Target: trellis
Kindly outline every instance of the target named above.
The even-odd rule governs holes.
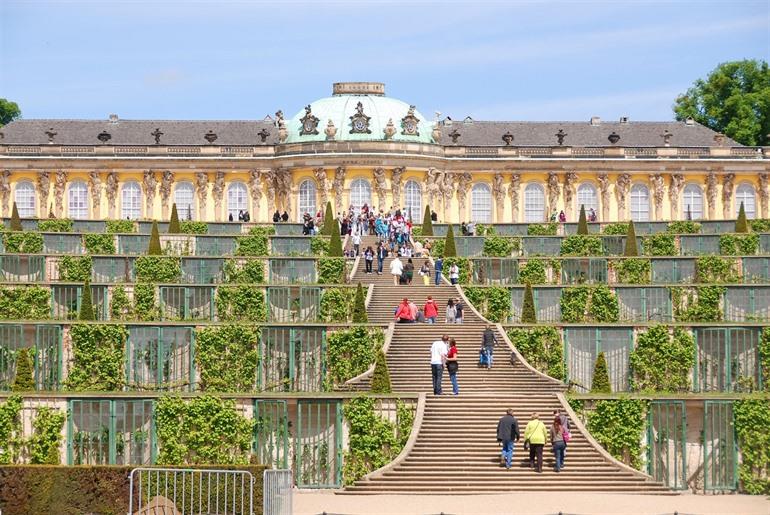
[[[704,465],[704,491],[731,491],[737,488],[737,470],[738,466],[737,443],[735,432],[732,401],[705,400],[703,429]]]
[[[593,284],[602,283],[606,284],[608,280],[608,269],[607,260],[603,258],[570,258],[561,260],[561,284]]]
[[[255,426],[254,433],[254,450],[258,463],[277,469],[287,469],[289,460],[289,428],[287,400],[255,400],[254,409]]]
[[[716,391],[721,392],[761,390],[763,381],[759,356],[759,343],[761,336],[761,328],[708,328],[694,328],[695,339],[697,347],[694,389],[700,392]]]
[[[509,258],[476,258],[471,260],[472,280],[472,284],[496,284],[505,285],[518,283],[518,260]]]
[[[633,345],[633,330],[628,328],[583,327],[575,328],[571,327],[564,330],[564,353],[567,366],[567,378],[570,383],[574,383],[576,390],[582,392],[589,391],[593,379],[595,362],[600,352],[604,352],[608,367],[611,388],[613,392],[628,390],[630,382],[629,360]]]
[[[326,339],[325,328],[317,327],[294,328],[286,327],[263,327],[261,333],[259,375],[258,381],[259,389],[266,391],[294,391],[315,392],[322,391],[326,369],[325,356]]]
[[[343,421],[341,401],[337,400],[299,400],[297,406],[297,424],[293,459],[294,463],[295,481],[298,487],[315,488],[335,488],[341,486],[342,478],[342,457],[343,453],[342,430]]]
[[[194,331],[192,327],[166,326],[162,327],[144,326],[128,326],[129,333],[126,349],[126,381],[130,389],[141,390],[158,390],[193,391],[195,382],[194,345]]]
[[[321,294],[321,289],[317,287],[269,287],[267,290],[268,322],[314,322],[318,320],[320,312]]]
[[[160,308],[161,318],[165,320],[214,320],[214,287],[208,286],[162,286],[159,288]]]
[[[619,320],[625,322],[668,322],[673,321],[672,305],[669,288],[659,287],[615,287],[615,291],[619,305]]]
[[[647,472],[657,481],[672,489],[683,490],[687,488],[687,456],[686,433],[687,421],[685,403],[680,400],[656,400],[651,402],[648,410],[647,453]]]
[[[11,389],[16,375],[16,367],[18,354],[21,349],[29,349],[33,350],[34,376],[35,389],[39,391],[52,391],[59,390],[62,367],[62,339],[61,330],[58,325],[44,325],[2,324],[0,328],[0,390],[7,391]]]

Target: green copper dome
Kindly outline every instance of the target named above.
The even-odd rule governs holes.
[[[299,112],[286,123],[288,133],[286,143],[297,143],[321,141],[389,141],[423,143],[434,143],[431,135],[432,125],[423,115],[412,106],[400,100],[384,96],[384,85],[380,83],[335,83],[333,96],[316,100]],[[330,120],[336,130],[333,138],[328,138],[326,133]]]

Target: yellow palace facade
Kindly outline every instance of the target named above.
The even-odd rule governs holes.
[[[66,217],[76,219],[165,219],[175,202],[182,218],[221,222],[248,210],[252,222],[269,222],[276,210],[298,222],[304,213],[313,214],[331,201],[337,212],[366,205],[386,210],[394,206],[405,208],[417,222],[428,204],[444,222],[519,223],[546,221],[553,211],[564,211],[569,221],[575,221],[581,204],[596,211],[598,221],[734,218],[742,202],[750,218],[768,217],[770,190],[770,148],[747,148],[694,122],[638,122],[626,119],[608,122],[596,118],[583,122],[516,122],[438,119],[430,121],[412,105],[386,96],[382,83],[335,83],[332,96],[313,101],[289,119],[281,111],[261,121],[123,120],[113,114],[106,120],[17,120],[0,129],[0,215],[9,216],[14,201],[22,217]]]

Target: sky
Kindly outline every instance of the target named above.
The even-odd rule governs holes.
[[[770,59],[770,0],[537,2],[480,0],[476,1],[233,1],[111,0],[73,1],[0,0],[0,96],[19,103],[24,118],[106,119],[111,112],[125,119],[261,119],[281,109],[290,117],[311,101],[330,95],[333,81],[377,81],[386,83],[386,94],[417,106],[423,115],[484,120],[587,120],[594,115],[610,121],[626,115],[633,120],[671,120],[673,100],[722,62],[744,59]]]

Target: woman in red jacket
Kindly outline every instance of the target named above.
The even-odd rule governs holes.
[[[432,298],[432,296],[428,296],[427,300],[424,306],[423,310],[426,322],[431,324],[435,324],[438,313],[438,307],[436,303]]]
[[[404,298],[396,310],[395,318],[398,323],[411,323],[414,321],[414,317],[411,307],[410,309],[408,298]]]

